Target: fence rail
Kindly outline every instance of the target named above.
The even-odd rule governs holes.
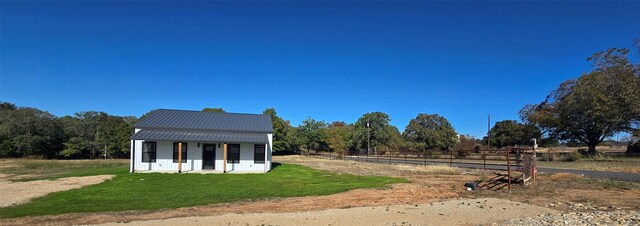
[[[408,153],[392,152],[386,152],[383,154],[360,155],[356,152],[345,155],[341,153],[329,152],[308,153],[311,157],[315,157],[327,159],[339,159],[366,162],[393,164],[431,165],[437,164],[453,166],[460,166],[468,168],[476,168],[508,171],[508,166],[518,168],[522,166],[521,153],[518,151],[513,151],[509,154],[507,160],[507,150],[489,150],[476,153],[465,154],[464,156],[457,154],[461,151],[450,151],[447,153],[428,155],[421,155]]]
[[[473,153],[466,150],[455,150],[436,155],[430,154],[422,154],[424,155],[396,152],[386,152],[382,154],[366,155],[344,155],[343,153],[321,152],[309,154],[312,157],[331,159],[351,160],[361,162],[367,162],[387,164],[436,165],[434,164],[446,165],[465,168],[473,168],[487,170],[493,170],[506,171],[508,175],[504,175],[507,181],[507,187],[511,193],[511,188],[512,180],[519,180],[524,184],[531,179],[535,179],[535,153],[532,148],[512,147],[508,147],[508,150],[484,150]],[[512,177],[512,171],[518,171],[523,173],[520,176]],[[523,165],[523,159],[527,159],[525,163]],[[523,158],[525,154],[527,157]]]

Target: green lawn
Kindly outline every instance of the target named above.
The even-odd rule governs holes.
[[[183,207],[246,200],[255,200],[273,197],[287,197],[332,194],[358,188],[379,188],[387,184],[407,182],[403,179],[378,176],[358,176],[347,174],[338,174],[297,165],[284,164],[277,167],[267,174],[176,174],[142,173],[132,174],[120,173],[112,180],[79,189],[53,193],[23,205],[0,209],[0,216],[4,218],[71,213],[158,209]]]

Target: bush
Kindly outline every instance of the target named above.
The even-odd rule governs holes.
[[[564,155],[563,161],[568,162],[574,162],[582,158],[582,154],[581,154],[578,152],[574,152],[566,155]]]
[[[456,152],[455,150],[457,158],[464,158],[468,156],[472,151],[473,150],[457,150]]]

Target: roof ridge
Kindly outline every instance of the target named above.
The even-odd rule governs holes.
[[[160,109],[156,109],[159,110],[174,111],[193,112],[198,112],[214,114],[229,114],[242,115],[246,115],[265,116],[269,116],[271,115],[265,114],[247,113],[228,112],[208,112],[200,110],[201,111],[195,110],[191,110],[173,109],[166,109],[162,108]]]
[[[144,130],[152,130],[179,131],[186,132],[190,131],[203,132],[208,132],[229,133],[248,133],[263,134],[272,133],[274,132],[265,131],[243,130],[235,130],[213,129],[192,128],[180,127],[168,127],[148,126],[137,126],[139,127],[135,127]]]

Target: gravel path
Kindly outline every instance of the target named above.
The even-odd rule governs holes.
[[[504,221],[513,218],[519,218],[549,213],[558,213],[552,209],[505,200],[492,198],[483,198],[481,199],[462,199],[414,205],[391,205],[368,207],[361,207],[315,211],[284,213],[258,213],[236,214],[226,214],[215,216],[177,218],[158,220],[131,222],[126,225],[213,225],[303,225],[307,226],[316,225],[452,225],[485,224]],[[110,223],[104,225],[122,226],[122,223]]]
[[[640,225],[640,212],[634,211],[626,211],[621,210],[609,212],[604,211],[584,212],[573,212],[565,213],[545,214],[533,217],[528,217],[520,219],[515,219],[504,222],[502,225],[516,226],[525,225]]]

